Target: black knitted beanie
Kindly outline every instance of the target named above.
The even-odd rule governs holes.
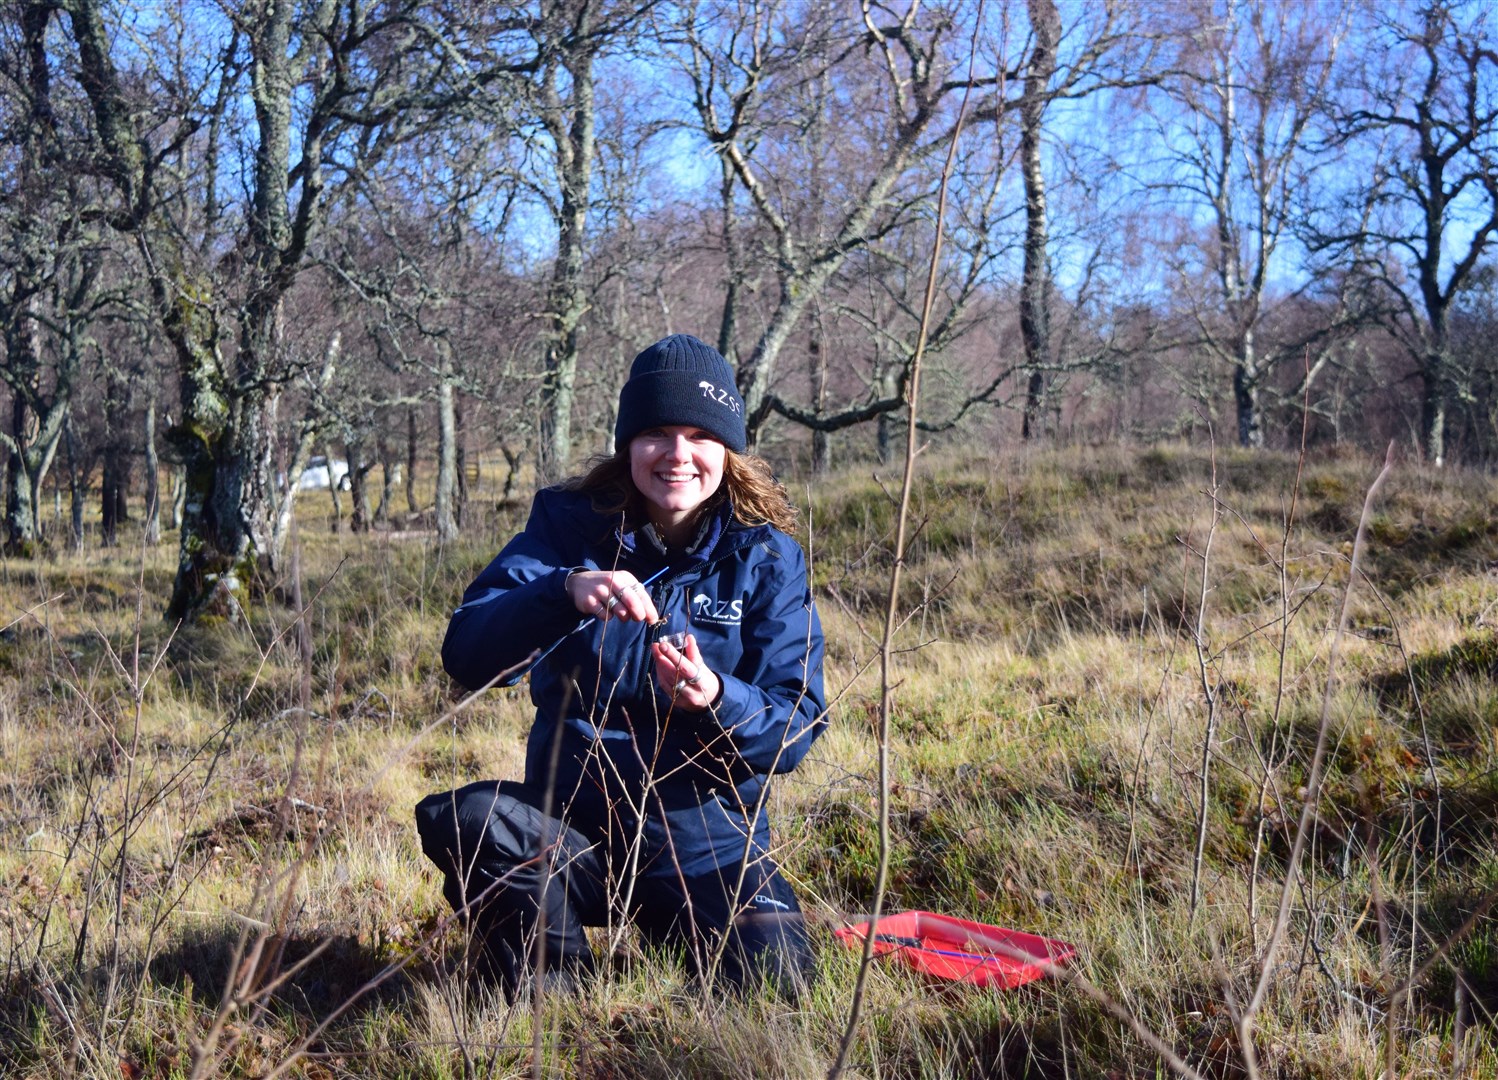
[[[735,385],[734,373],[722,354],[694,336],[676,333],[649,346],[634,358],[629,377],[620,393],[614,445],[622,451],[636,434],[653,427],[679,425],[697,427],[714,435],[730,449],[742,453],[747,443],[743,401]]]

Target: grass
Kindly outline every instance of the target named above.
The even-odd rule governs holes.
[[[837,703],[829,732],[773,796],[783,864],[802,895],[819,945],[820,982],[802,1003],[703,999],[671,964],[624,939],[611,976],[575,999],[515,1010],[460,976],[462,944],[411,828],[410,807],[424,794],[480,777],[518,776],[531,709],[524,687],[489,692],[459,711],[436,655],[452,600],[525,514],[500,506],[459,544],[302,530],[305,656],[287,581],[239,622],[175,630],[160,623],[175,556],[170,544],[0,562],[0,1073],[22,1077],[265,1076],[371,1076],[794,1077],[823,1075],[835,1055],[858,962],[829,933],[868,905],[877,856],[873,734],[879,686],[866,669],[882,619],[893,513],[885,483],[852,471],[817,486],[805,520]],[[1331,455],[1308,463],[1297,494],[1293,459],[1177,448],[1008,454],[988,470],[954,459],[923,462],[907,576],[894,726],[891,909],[933,909],[1074,941],[1077,970],[1205,1076],[1244,1075],[1233,1016],[1258,981],[1323,707],[1332,637],[1370,462]],[[1260,1076],[1378,1077],[1387,1059],[1389,993],[1498,888],[1498,579],[1497,485],[1481,475],[1400,468],[1382,491],[1328,709],[1328,766],[1282,949],[1252,1036]],[[852,1072],[860,1077],[1161,1076],[1165,1063],[1080,987],[1052,979],[1002,995],[932,984],[897,966],[874,970]],[[1415,985],[1392,1025],[1399,1076],[1497,1076],[1498,933],[1485,915]],[[1203,865],[1194,865],[1208,700],[1215,716]]]

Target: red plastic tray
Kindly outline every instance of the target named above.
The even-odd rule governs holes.
[[[881,917],[875,928],[874,955],[891,955],[916,970],[941,979],[1000,989],[1011,989],[1047,974],[1049,965],[1061,965],[1076,956],[1073,944],[1018,931],[923,911],[912,911]],[[870,926],[867,921],[834,932],[849,947],[861,948]]]

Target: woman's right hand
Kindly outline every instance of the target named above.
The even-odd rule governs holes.
[[[646,586],[628,571],[583,570],[571,573],[566,580],[565,587],[570,599],[579,612],[603,620],[610,618],[651,623],[657,621],[658,613]]]

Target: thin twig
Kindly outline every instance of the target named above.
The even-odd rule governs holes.
[[[920,377],[939,273],[949,183],[971,96],[979,30],[983,24],[983,0],[979,0],[968,56],[968,78],[940,178],[935,229],[920,323],[906,388],[907,408],[906,455],[894,537],[894,556],[885,611],[885,625],[881,645],[881,700],[878,729],[879,815],[879,854],[870,914],[870,929],[877,923],[882,910],[890,860],[890,804],[889,736],[893,699],[893,644],[899,621],[899,594],[917,452]],[[836,1080],[842,1073],[859,1026],[868,975],[874,956],[874,933],[866,935],[845,1029],[827,1080]]]
[[[1196,623],[1193,636],[1199,684],[1206,710],[1206,725],[1203,737],[1199,774],[1199,804],[1190,898],[1190,917],[1194,921],[1199,911],[1202,887],[1201,882],[1210,811],[1210,771],[1219,710],[1220,673],[1215,685],[1210,670],[1213,663],[1207,654],[1206,633],[1207,609],[1210,587],[1211,552],[1223,511],[1219,495],[1215,439],[1212,444],[1211,464],[1212,476],[1208,495],[1212,504],[1212,517],[1200,555],[1201,575]]]
[[[1324,692],[1315,748],[1306,781],[1299,820],[1286,864],[1286,872],[1274,925],[1262,959],[1258,982],[1243,1014],[1240,1031],[1245,1043],[1266,995],[1275,969],[1275,962],[1288,930],[1292,897],[1299,874],[1299,869],[1312,828],[1320,795],[1331,721],[1331,705],[1342,641],[1350,618],[1352,596],[1358,576],[1356,572],[1363,551],[1373,503],[1383,483],[1394,467],[1394,445],[1390,442],[1383,466],[1367,491],[1356,532],[1351,556],[1349,577],[1329,653]]]

